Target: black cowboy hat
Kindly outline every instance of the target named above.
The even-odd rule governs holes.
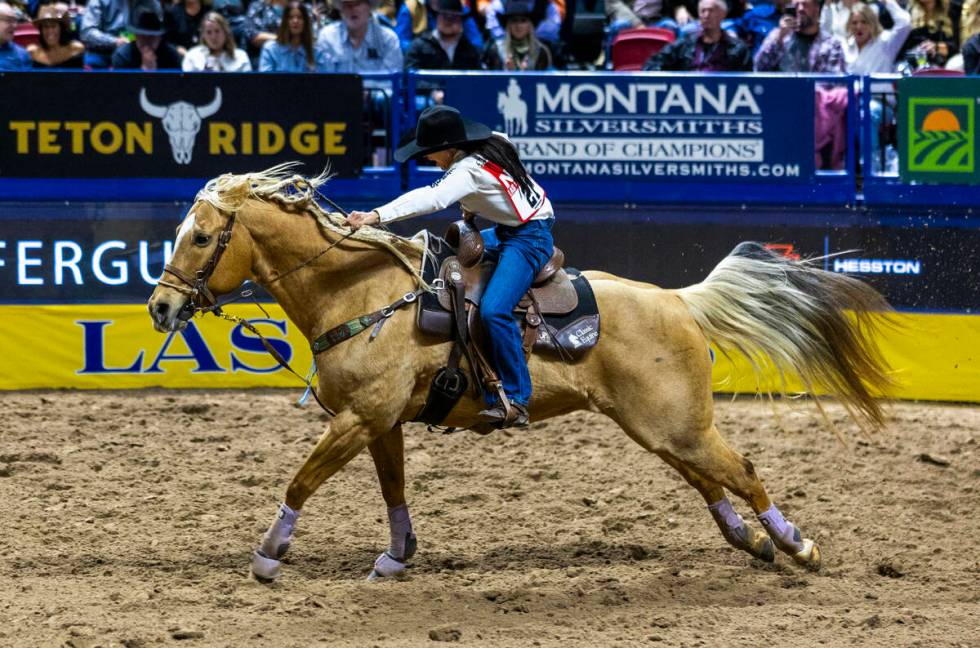
[[[132,11],[127,29],[132,33],[136,35],[153,36],[163,35],[165,32],[162,15],[151,6],[136,6]]]
[[[429,0],[428,4],[430,9],[437,14],[445,14],[459,16],[463,16],[468,13],[468,9],[463,5],[461,0]]]
[[[505,27],[509,18],[518,17],[524,17],[529,19],[536,27],[543,17],[537,9],[536,4],[533,0],[509,0],[504,3],[504,11],[495,13],[501,26]]]
[[[462,117],[457,109],[442,104],[426,108],[419,117],[414,138],[398,148],[394,155],[396,161],[403,162],[465,143],[487,140],[492,136],[492,130],[485,125]]]

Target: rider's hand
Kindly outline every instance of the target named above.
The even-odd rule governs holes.
[[[791,32],[796,30],[798,25],[798,18],[787,15],[783,15],[779,23],[779,38],[782,39]]]
[[[352,211],[347,219],[348,226],[355,231],[366,225],[377,225],[380,221],[380,216],[377,211],[373,210],[369,212]]]

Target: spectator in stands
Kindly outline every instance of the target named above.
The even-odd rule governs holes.
[[[784,6],[790,3],[786,0],[763,0],[753,4],[751,8],[747,8],[741,18],[734,22],[740,38],[749,45],[754,55],[758,52],[768,35],[778,26],[784,10]]]
[[[18,21],[17,14],[13,7],[5,2],[0,2],[0,71],[25,70],[32,67],[31,57],[25,49],[13,42],[16,26]]]
[[[845,65],[848,73],[859,75],[895,72],[895,58],[911,30],[910,14],[894,0],[886,0],[886,7],[894,22],[891,29],[883,30],[880,24],[877,11],[871,6],[860,2],[851,7],[847,29],[849,35],[844,45]]]
[[[912,29],[899,57],[915,58],[915,67],[942,67],[950,57],[957,53],[952,22],[948,12],[948,0],[912,0],[911,11],[911,19]]]
[[[182,56],[191,48],[199,43],[202,19],[205,13],[201,0],[177,0],[176,3],[167,8],[164,21],[165,27],[165,40],[176,48]]]
[[[394,73],[403,69],[403,57],[398,38],[393,30],[383,26],[372,13],[372,8],[379,6],[377,0],[334,0],[334,6],[339,9],[342,20],[328,25],[323,28],[317,41],[325,56],[328,71],[347,73],[376,72]]]
[[[976,33],[969,38],[963,46],[962,50],[964,69],[964,73],[968,75],[980,75],[980,33]]]
[[[201,24],[200,44],[191,48],[184,57],[182,65],[184,71],[193,72],[209,71],[216,72],[252,72],[251,63],[246,53],[241,49],[237,48],[228,23],[222,15],[216,12],[210,12],[204,15]]]
[[[693,14],[697,11],[691,0],[606,0],[605,8],[609,24],[609,37],[611,41],[620,30],[628,28],[643,27],[660,27],[670,29],[676,32],[693,20]]]
[[[738,36],[738,28],[740,20],[747,10],[746,0],[734,0],[731,2],[725,2],[728,6],[728,11],[726,16],[722,21],[720,26],[722,30],[729,31],[733,36]],[[678,38],[683,37],[693,33],[698,33],[701,29],[700,20],[692,20],[683,27],[678,30]]]
[[[400,41],[403,51],[407,51],[414,39],[431,31],[436,22],[439,11],[440,0],[405,0],[397,14],[395,29]],[[472,0],[461,0],[462,12],[462,33],[471,44],[479,51],[483,46],[483,37],[468,4]]]
[[[508,0],[505,11],[497,15],[496,20],[505,27],[505,37],[500,40],[490,40],[484,49],[482,61],[486,69],[493,70],[537,71],[549,69],[552,65],[552,59],[549,48],[540,42],[535,31],[532,12],[536,9],[532,0]]]
[[[164,30],[162,12],[150,6],[134,7],[127,30],[134,35],[135,40],[120,47],[113,54],[111,60],[112,67],[118,69],[140,69],[144,71],[154,71],[160,69],[181,69],[181,57],[175,48],[163,39]]]
[[[114,51],[130,42],[123,34],[130,20],[131,10],[147,8],[163,12],[157,0],[140,0],[131,4],[129,0],[89,0],[82,18],[80,30],[81,39],[86,48],[85,65],[92,68],[108,68]]]
[[[261,51],[266,43],[276,41],[279,28],[282,23],[283,9],[288,0],[252,0],[247,6],[247,11],[244,26],[243,35],[249,55],[255,57]]]
[[[535,34],[539,40],[551,43],[557,42],[560,38],[559,34],[563,17],[561,7],[551,0],[526,0],[530,6],[529,16],[534,24]],[[501,16],[506,15],[506,7],[508,3],[504,0],[492,0],[485,5],[483,12],[485,28],[493,41],[504,41],[506,27],[500,19]]]
[[[313,43],[312,18],[305,5],[296,1],[291,1],[286,5],[277,34],[276,40],[266,42],[262,48],[259,66],[259,72],[325,72],[330,70],[323,50]]]
[[[755,57],[755,70],[760,71],[831,73],[844,72],[844,58],[841,43],[834,36],[820,34],[819,15],[820,8],[817,0],[794,0],[793,5],[797,16],[783,15],[779,24],[779,28],[771,32]]]
[[[446,69],[469,70],[481,69],[480,54],[476,47],[463,32],[463,20],[466,15],[466,11],[460,0],[436,0],[436,12],[435,29],[422,34],[413,41],[405,55],[405,69]]]
[[[863,0],[829,0],[824,3],[820,13],[820,29],[822,34],[835,36],[844,43],[849,38],[849,19],[854,6],[864,4]]]
[[[753,64],[751,52],[746,44],[737,37],[722,29],[721,25],[727,13],[727,6],[724,0],[700,0],[698,8],[700,31],[688,34],[668,45],[648,60],[643,69],[650,71],[696,71],[709,72],[732,71],[752,71]]]
[[[771,32],[755,56],[755,70],[762,71],[830,73],[844,72],[844,57],[841,42],[832,36],[820,33],[819,18],[820,9],[817,0],[793,0],[794,15],[785,13],[780,20],[779,27]],[[847,87],[816,84],[815,89],[815,162],[817,169],[842,169],[847,146],[846,131]]]
[[[247,49],[248,45],[246,34],[247,28],[246,9],[243,0],[212,0],[211,9],[224,17],[228,24],[237,46],[241,48]]]
[[[965,0],[962,6],[959,23],[959,40],[961,47],[965,48],[965,45],[973,35],[980,33],[980,0]]]
[[[45,5],[39,9],[37,17],[34,22],[40,33],[40,41],[38,45],[32,45],[27,48],[36,68],[83,68],[85,46],[73,37],[70,20],[67,11],[54,5]]]

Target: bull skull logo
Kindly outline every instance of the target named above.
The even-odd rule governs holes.
[[[222,94],[220,88],[215,88],[215,95],[213,100],[205,106],[199,107],[184,101],[178,101],[164,106],[153,104],[148,100],[145,88],[142,88],[140,94],[140,107],[152,117],[160,118],[165,131],[169,137],[175,163],[185,165],[191,162],[195,139],[203,120],[213,115],[220,109],[222,101]]]

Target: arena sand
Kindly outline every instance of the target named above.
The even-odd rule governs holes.
[[[783,556],[768,566],[726,546],[697,494],[656,457],[646,454],[605,418],[581,414],[536,424],[527,432],[441,436],[416,425],[407,426],[407,483],[420,547],[407,581],[369,584],[363,580],[387,539],[384,510],[368,453],[357,458],[308,502],[282,580],[269,587],[248,576],[249,554],[273,516],[289,479],[324,427],[319,410],[294,406],[295,391],[150,392],[123,393],[7,393],[0,396],[0,512],[4,524],[0,556],[0,646],[363,646],[605,646],[980,646],[980,407],[893,403],[889,429],[871,438],[862,438],[834,404],[828,408],[851,446],[845,449],[808,406],[771,406],[753,400],[716,401],[717,421],[732,445],[751,458],[780,507],[823,547],[824,569],[816,574],[801,570]]]

